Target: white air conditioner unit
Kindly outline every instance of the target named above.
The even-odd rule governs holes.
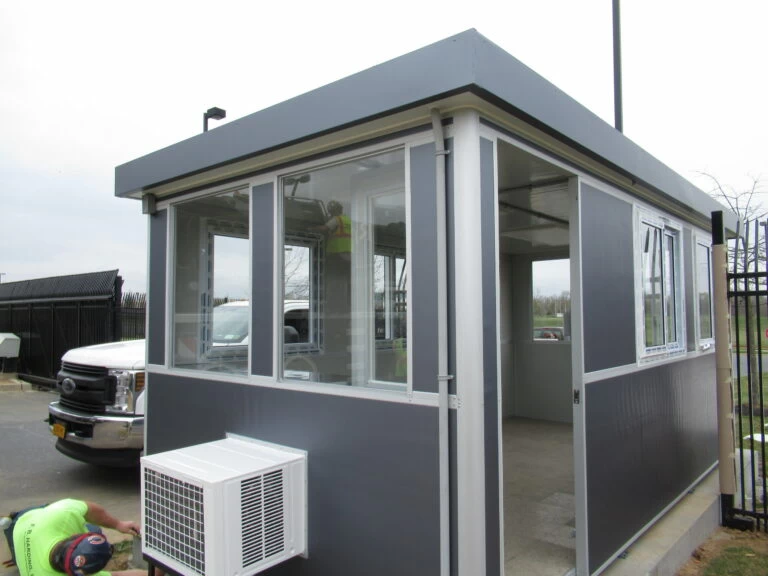
[[[144,457],[141,459],[142,535],[143,554],[185,576],[246,576],[255,574],[296,555],[307,555],[307,454],[303,451],[229,434],[225,439]]]

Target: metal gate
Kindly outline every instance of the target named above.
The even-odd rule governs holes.
[[[727,295],[730,318],[732,373],[733,422],[735,441],[736,492],[733,497],[731,510],[724,510],[724,523],[741,527],[756,524],[757,528],[768,531],[768,505],[765,467],[768,435],[768,400],[766,396],[768,384],[763,372],[768,370],[768,356],[764,357],[768,347],[768,268],[766,264],[766,237],[768,222],[746,221],[743,230],[737,230],[737,238],[731,241],[728,251]]]

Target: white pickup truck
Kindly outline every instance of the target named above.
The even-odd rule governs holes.
[[[50,404],[48,422],[52,434],[57,437],[56,448],[65,455],[90,464],[114,467],[137,467],[144,446],[145,382],[145,339],[90,346],[69,350],[62,358],[62,365],[57,377],[59,400]],[[214,322],[213,347],[218,349],[248,345],[247,329],[250,309],[247,300],[219,305],[214,310]],[[285,322],[284,331],[286,342],[298,341],[306,331],[308,300],[286,300],[285,305]],[[217,316],[222,329],[227,324],[226,337],[216,337]],[[232,326],[240,326],[241,333]]]
[[[145,339],[78,348],[68,351],[62,358],[62,367],[57,376],[57,387],[60,395],[59,400],[49,405],[49,423],[51,431],[57,438],[56,448],[65,455],[89,463],[107,466],[137,466],[144,443]]]

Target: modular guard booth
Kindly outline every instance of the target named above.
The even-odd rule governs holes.
[[[490,575],[539,573],[597,575],[717,464],[714,343],[712,320],[710,214],[719,204],[473,29],[116,167],[116,196],[143,199],[149,222],[147,456],[218,440],[234,434],[303,451],[307,457],[307,545],[304,553],[268,568],[265,573],[280,575]],[[549,264],[564,277],[555,311],[533,310],[547,300],[537,269]],[[735,216],[726,213],[726,226],[735,229]]]

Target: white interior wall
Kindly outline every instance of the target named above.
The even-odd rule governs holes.
[[[503,406],[505,417],[519,417],[568,423],[572,423],[571,384],[571,343],[534,341],[532,337],[533,324],[532,307],[532,258],[528,256],[501,256],[500,263],[501,310],[501,363],[504,393]]]

